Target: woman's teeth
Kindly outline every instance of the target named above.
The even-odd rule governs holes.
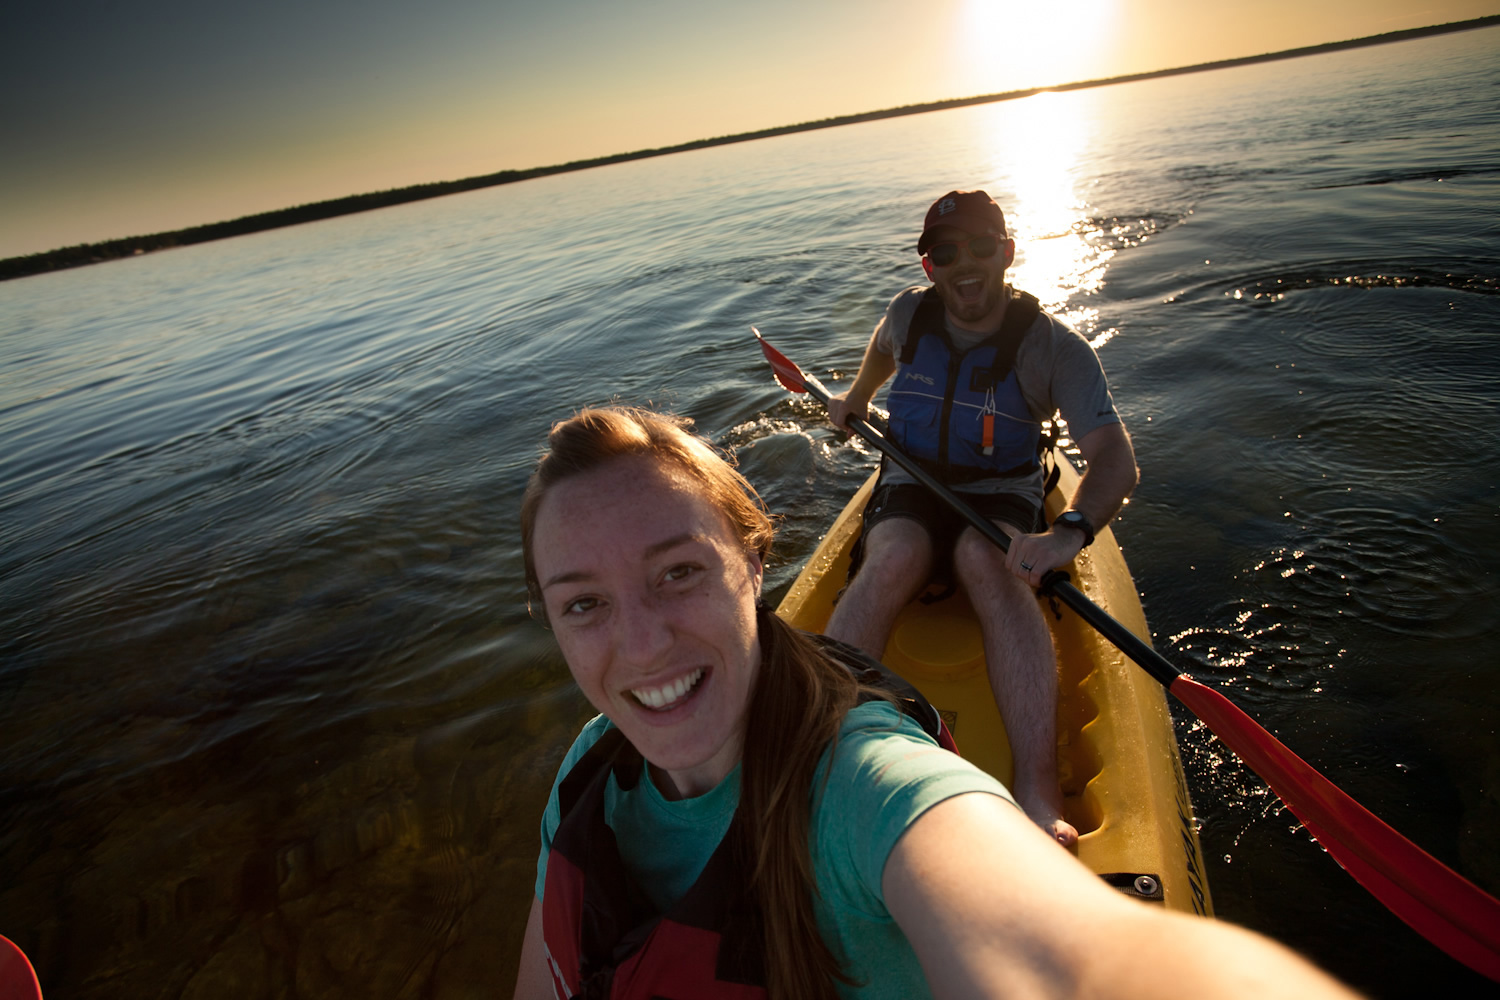
[[[703,676],[704,672],[702,668],[697,669],[673,682],[658,688],[631,689],[631,693],[641,704],[654,709],[660,709],[680,701],[699,681]]]

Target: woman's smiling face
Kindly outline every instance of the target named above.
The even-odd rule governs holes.
[[[546,612],[573,677],[594,707],[608,717],[671,785],[662,789],[670,798],[700,795],[721,781],[740,760],[747,714],[760,660],[755,610],[763,572],[759,554],[746,548],[724,514],[708,500],[692,478],[674,466],[644,455],[613,458],[595,469],[552,485],[537,510],[532,550]]]

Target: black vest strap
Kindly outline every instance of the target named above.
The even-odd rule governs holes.
[[[941,336],[947,341],[944,317],[945,306],[937,289],[935,285],[926,290],[913,315],[899,358],[900,364],[909,365],[915,358],[917,347],[922,337],[931,334]]]
[[[1012,288],[1012,295],[999,331],[976,346],[994,345],[998,351],[993,366],[983,372],[983,380],[970,388],[989,389],[1004,381],[1013,368],[1020,344],[1041,311],[1039,301],[1029,293]],[[950,357],[956,353],[946,328],[945,306],[937,288],[933,286],[927,290],[913,315],[900,356],[900,364],[908,365],[914,360],[920,339],[929,335],[940,336],[949,348]]]
[[[898,708],[917,723],[943,747],[957,753],[956,743],[938,712],[916,688],[880,661],[855,646],[822,634],[802,631],[802,635],[809,639],[832,660],[842,666],[863,685],[883,690],[895,696]],[[763,599],[756,604],[757,624],[763,656],[769,654],[768,638],[773,625],[765,619],[776,614]],[[871,700],[868,696],[862,696],[861,703]]]
[[[947,749],[957,752],[957,747],[938,712],[916,688],[884,664],[856,647],[825,635],[808,633],[809,637],[831,658],[845,666],[861,684],[883,690],[895,696],[899,709],[920,725],[926,733]]]

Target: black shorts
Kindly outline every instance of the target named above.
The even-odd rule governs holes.
[[[932,582],[945,584],[952,579],[952,557],[959,536],[968,522],[926,487],[915,483],[878,484],[864,510],[862,532],[853,553],[849,575],[851,579],[862,560],[865,535],[876,523],[891,518],[908,518],[916,521],[925,529],[933,546],[934,562]],[[1041,507],[1026,498],[1010,493],[966,493],[955,491],[974,511],[990,520],[1008,523],[1027,533],[1035,532],[1041,524]]]

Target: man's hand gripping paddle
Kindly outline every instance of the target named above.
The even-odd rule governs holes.
[[[1268,784],[1332,857],[1387,908],[1448,955],[1495,981],[1500,981],[1500,902],[1410,841],[1349,796],[1214,689],[1202,685],[1180,671],[1071,584],[1065,573],[1055,572],[1043,580],[1041,592],[1052,593],[1172,693]],[[1009,538],[914,462],[865,419],[850,418],[849,427],[919,481],[1001,549],[1008,550]],[[779,384],[793,392],[810,394],[826,406],[830,397],[826,388],[779,352],[752,328]]]

